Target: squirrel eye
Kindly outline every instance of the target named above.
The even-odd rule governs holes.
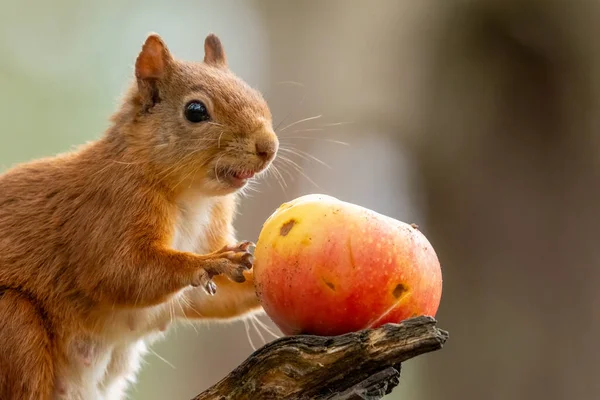
[[[210,118],[208,111],[206,107],[202,102],[195,100],[188,102],[185,108],[185,116],[187,120],[193,123],[197,123],[209,120]]]

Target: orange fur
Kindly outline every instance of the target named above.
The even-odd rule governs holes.
[[[247,244],[236,245],[233,222],[241,176],[264,171],[277,154],[278,142],[272,128],[271,114],[262,96],[229,71],[220,41],[213,34],[206,38],[204,63],[186,62],[173,58],[159,35],[149,35],[136,62],[136,77],[110,127],[101,138],[73,152],[18,165],[0,176],[0,381],[0,399],[121,399],[129,380],[133,380],[146,344],[176,318],[231,319],[260,308],[255,295]],[[190,99],[204,102],[211,120],[197,123],[187,121],[183,111]],[[203,291],[212,289],[214,281],[218,291],[212,296]]]

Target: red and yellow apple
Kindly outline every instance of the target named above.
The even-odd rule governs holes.
[[[283,204],[264,223],[255,248],[254,277],[257,294],[266,313],[285,335],[302,333],[330,336],[379,326],[390,322],[395,323],[419,315],[435,316],[441,299],[442,285],[441,267],[434,249],[425,236],[415,227],[363,207],[325,195],[310,194]]]

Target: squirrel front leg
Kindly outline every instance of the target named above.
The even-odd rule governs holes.
[[[214,296],[209,296],[202,291],[195,289],[187,290],[183,295],[186,299],[180,302],[182,307],[181,316],[187,319],[212,319],[223,320],[235,318],[262,309],[256,295],[252,270],[245,272],[246,281],[242,283],[233,282],[224,276],[215,276],[214,280],[218,290]]]
[[[175,309],[179,311],[179,317],[189,319],[228,319],[235,318],[250,312],[259,310],[261,306],[256,295],[252,269],[243,272],[246,281],[232,280],[225,276],[215,276],[214,280],[217,290],[215,296],[209,296],[203,291],[197,288],[192,288],[183,292],[183,299]],[[220,199],[213,207],[211,215],[212,226],[208,229],[209,234],[201,244],[211,250],[223,249],[234,249],[238,246],[232,222],[236,205],[236,196],[229,196]]]
[[[164,303],[172,295],[189,286],[201,287],[210,295],[215,295],[216,286],[212,279],[223,275],[236,282],[244,282],[246,278],[242,272],[252,267],[252,256],[248,251],[251,242],[244,242],[234,248],[228,247],[203,255],[177,251],[155,244],[127,249],[122,256],[117,256],[97,279],[82,283],[96,299],[118,307],[146,307]]]
[[[254,283],[253,271],[251,269],[243,272],[245,278],[245,282],[233,281],[225,276],[215,276],[214,279],[217,289],[215,296],[208,296],[204,291],[196,289],[191,289],[183,293],[185,300],[180,302],[180,316],[187,319],[229,319],[241,316],[248,313],[259,310],[261,307],[256,294]],[[231,238],[227,241],[231,243],[235,243],[235,239]]]

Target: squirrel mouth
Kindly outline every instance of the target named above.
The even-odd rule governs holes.
[[[256,174],[252,171],[243,171],[239,172],[235,172],[233,175],[236,179],[245,180],[250,179]]]
[[[239,171],[228,169],[218,169],[216,176],[217,180],[221,181],[225,181],[232,186],[239,188],[244,186],[247,182],[247,181],[255,176],[255,172],[251,170],[239,170]]]

